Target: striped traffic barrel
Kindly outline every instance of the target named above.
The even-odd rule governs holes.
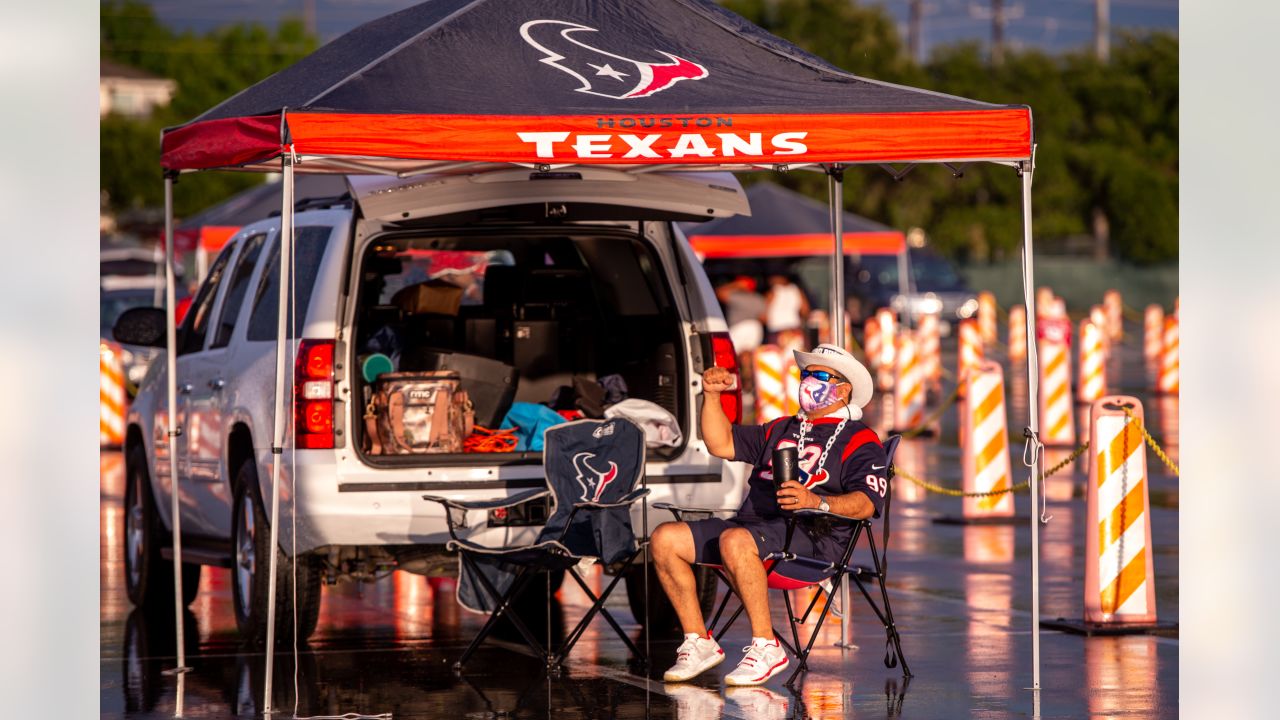
[[[987,493],[1010,489],[1012,474],[1009,456],[1003,369],[997,362],[981,361],[969,371],[966,383],[967,407],[961,418],[964,425],[962,452],[963,464],[963,486],[966,493]],[[1013,516],[1014,504],[1012,493],[1004,492],[996,495],[976,496],[966,495],[963,500],[963,515],[967,519]]]

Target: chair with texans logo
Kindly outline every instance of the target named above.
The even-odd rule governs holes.
[[[815,509],[798,510],[789,514],[784,550],[764,556],[768,588],[782,591],[790,632],[790,640],[774,627],[774,636],[799,662],[785,684],[789,687],[799,674],[807,670],[807,660],[824,622],[831,612],[833,601],[846,577],[856,585],[885,629],[886,635],[885,667],[894,668],[900,661],[905,678],[913,677],[904,658],[885,582],[889,533],[891,496],[890,487],[886,485],[882,515],[882,542],[878,548],[871,529],[872,519],[854,519]],[[803,518],[826,518],[828,522],[850,524],[852,531],[838,563],[797,555],[789,550],[797,521]],[[721,566],[711,565],[727,589],[707,629],[720,641],[744,609],[740,601],[736,610],[717,630],[717,625],[731,597],[737,596]],[[789,591],[819,586],[823,592],[815,593],[803,615],[795,616]],[[667,503],[655,503],[652,507],[670,511],[678,521],[706,516],[717,511],[673,506]],[[886,456],[885,478],[890,485],[894,476],[893,458],[901,437],[893,434],[883,445]],[[825,594],[826,598],[807,643],[802,646],[798,626],[805,623]],[[873,567],[851,565],[854,551],[865,534]],[[875,580],[879,586],[882,605],[878,605],[863,582]],[[851,621],[849,609],[842,607],[843,621]]]
[[[423,495],[424,499],[444,505],[451,537],[446,548],[459,554],[458,601],[464,608],[491,616],[452,668],[460,671],[503,616],[507,618],[533,650],[545,659],[549,670],[556,672],[597,613],[602,616],[642,663],[647,659],[603,604],[644,548],[633,532],[630,514],[632,506],[650,493],[641,485],[645,466],[645,436],[640,427],[630,420],[618,418],[607,420],[580,420],[556,426],[545,431],[543,459],[546,487],[524,491],[498,499],[463,501],[436,495]],[[548,638],[545,646],[513,610],[513,605],[539,573],[566,572],[593,603],[556,650]],[[482,531],[489,526],[490,513],[550,497],[553,509],[535,541],[529,545],[493,547],[475,542],[461,533],[469,529]],[[584,559],[597,561],[614,574],[598,597],[577,570]]]

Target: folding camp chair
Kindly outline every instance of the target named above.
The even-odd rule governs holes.
[[[788,514],[786,539],[783,550],[771,553],[764,557],[768,587],[782,592],[790,628],[789,639],[774,627],[774,634],[782,645],[798,659],[797,666],[784,684],[790,685],[801,672],[807,670],[807,659],[845,576],[849,577],[862,593],[887,632],[885,666],[893,669],[901,661],[903,676],[912,677],[904,656],[885,583],[889,535],[891,492],[887,491],[883,511],[882,544],[877,548],[869,519],[858,520],[813,509],[798,510]],[[798,556],[789,550],[798,519],[822,517],[852,526],[852,532],[839,561],[835,563],[820,559]],[[807,643],[801,647],[798,625],[804,624],[824,593],[816,593],[802,616],[795,615],[788,591],[819,585],[827,596]],[[735,590],[720,566],[709,565],[726,586],[726,591],[708,627],[718,642],[744,610],[742,603],[717,631],[716,626]],[[853,566],[849,563],[859,540],[865,533],[874,567]],[[672,506],[667,503],[654,503],[653,508],[669,510],[679,522],[692,514],[709,514],[716,511]],[[886,464],[886,480],[891,483],[894,476],[893,458],[901,437],[894,434],[885,442]],[[872,579],[878,581],[883,608],[876,603],[863,583]],[[845,623],[850,621],[849,608],[842,608]]]
[[[641,662],[648,661],[603,604],[645,546],[636,541],[630,521],[630,506],[650,493],[647,488],[635,488],[643,476],[645,461],[645,436],[634,422],[622,418],[607,420],[578,420],[546,430],[543,459],[547,487],[488,501],[460,501],[430,494],[422,497],[446,506],[450,536],[447,548],[459,552],[458,601],[466,608],[492,614],[453,668],[459,672],[503,616],[507,618],[535,653],[545,658],[548,670],[558,670],[593,618],[600,613]],[[593,603],[556,651],[548,640],[545,648],[511,607],[538,574],[565,570]],[[529,546],[489,547],[459,536],[458,531],[467,528],[468,512],[503,509],[549,496],[555,506],[538,538]],[[576,566],[585,558],[595,559],[617,572],[598,597],[578,573]]]

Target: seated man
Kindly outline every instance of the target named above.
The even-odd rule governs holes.
[[[692,564],[721,565],[744,604],[754,637],[738,667],[725,678],[728,685],[760,685],[784,670],[790,662],[772,630],[764,556],[784,549],[787,512],[810,507],[857,519],[878,516],[884,500],[886,456],[875,432],[861,422],[862,408],[869,402],[874,386],[869,372],[848,351],[824,343],[810,352],[794,352],[802,377],[799,394],[800,414],[761,425],[732,425],[719,402],[721,393],[730,387],[731,377],[725,369],[712,366],[703,373],[702,436],[710,452],[719,458],[752,463],[746,497],[734,518],[662,523],[652,535],[652,551],[659,579],[673,605],[686,635],[675,664],[664,675],[665,681],[685,681],[720,663],[725,655],[707,630],[697,597]],[[823,518],[799,521],[789,549],[796,554],[838,562],[852,529]],[[770,469],[774,448],[797,446],[799,482],[789,481],[776,491]]]

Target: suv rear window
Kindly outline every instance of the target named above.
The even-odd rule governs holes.
[[[324,226],[296,227],[294,279],[293,283],[296,307],[302,309],[303,319],[293,318],[293,306],[289,310],[289,339],[298,337],[305,314],[332,229]],[[280,244],[278,240],[272,243],[271,253],[266,264],[254,298],[253,308],[247,332],[247,340],[252,341],[267,341],[276,339],[278,314],[277,301],[279,290]]]

